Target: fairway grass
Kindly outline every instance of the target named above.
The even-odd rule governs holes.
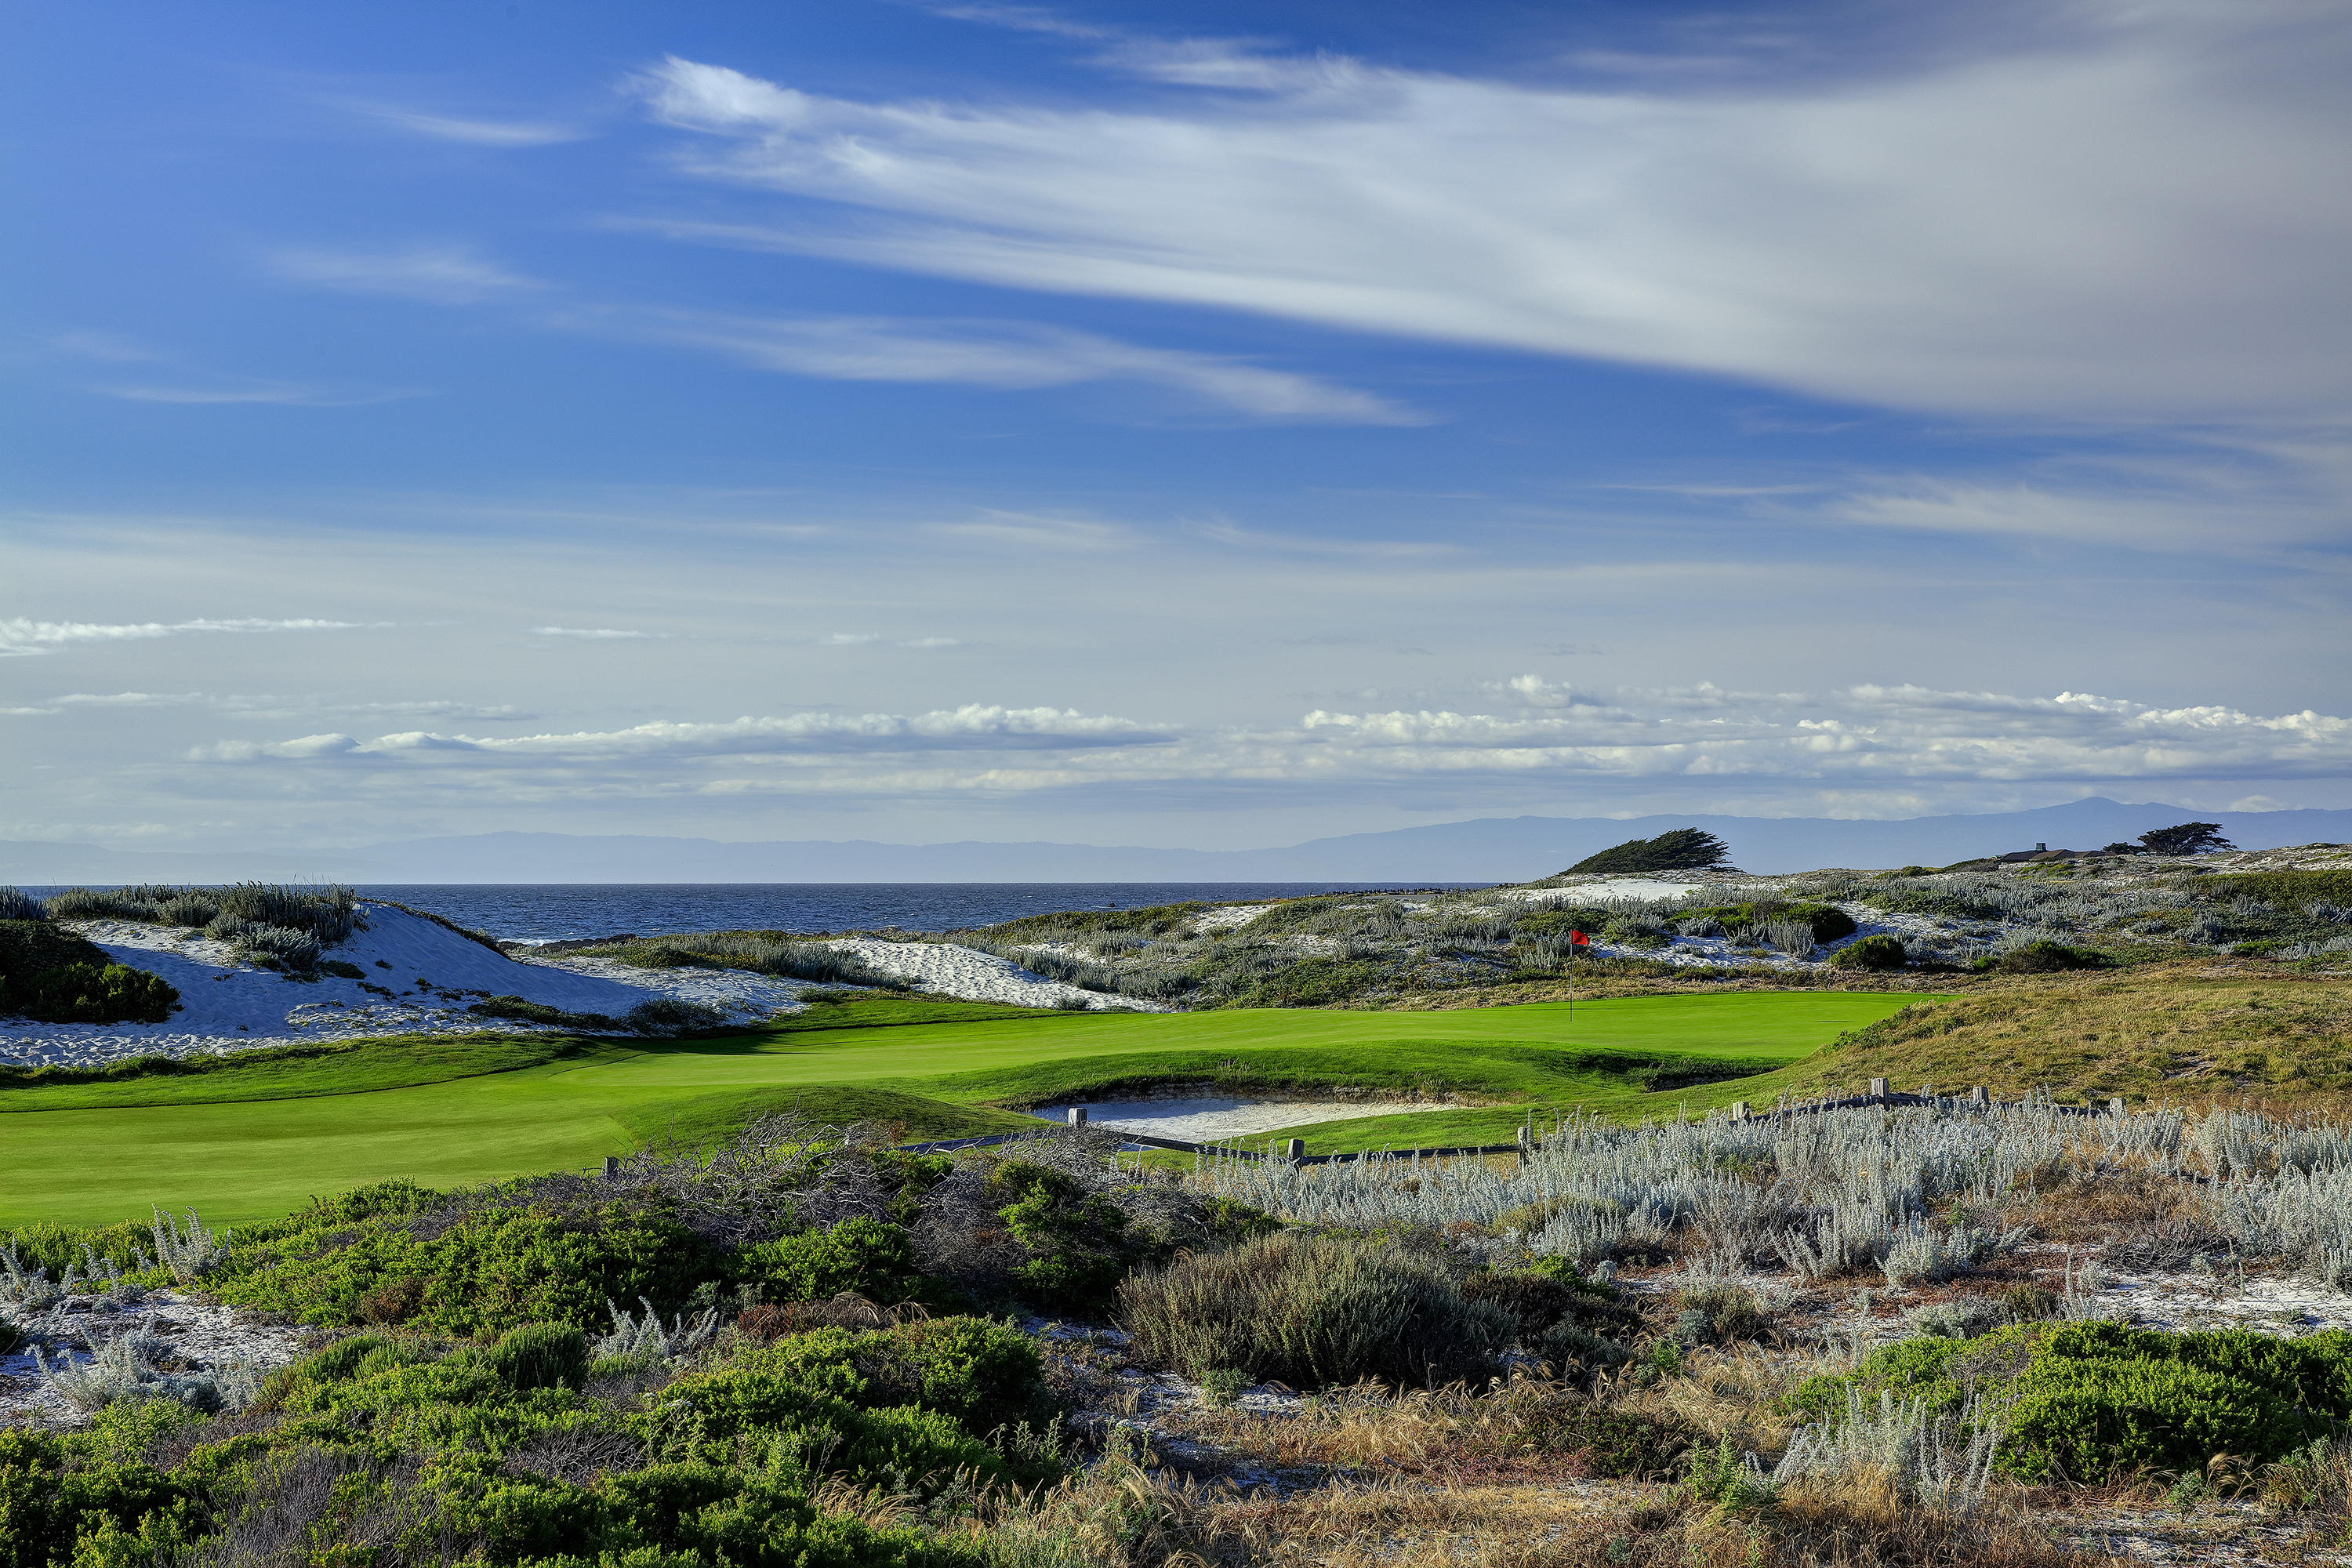
[[[1743,1087],[1916,1001],[1916,995],[1801,992],[1633,997],[1562,1004],[1434,1012],[1234,1010],[1169,1015],[995,1009],[893,1025],[905,1012],[697,1040],[586,1042],[523,1064],[457,1077],[463,1052],[440,1062],[440,1080],[371,1088],[368,1054],[322,1058],[319,1089],[306,1098],[285,1098],[287,1061],[253,1077],[254,1097],[232,1100],[236,1073],[0,1089],[0,1224],[143,1219],[151,1204],[196,1207],[215,1223],[282,1214],[316,1196],[399,1175],[440,1187],[592,1165],[656,1137],[723,1137],[754,1113],[790,1109],[820,1121],[884,1119],[916,1137],[957,1136],[1022,1125],[1010,1108],[1160,1082],[1204,1083],[1232,1093],[1346,1086],[1458,1101],[1421,1113],[1328,1123],[1307,1133],[1318,1150],[1506,1140],[1523,1118],[1579,1108],[1627,1118],[1761,1097]],[[96,1100],[97,1091],[137,1090],[144,1103]],[[518,1050],[512,1039],[484,1043],[493,1054]],[[876,1002],[883,1010],[950,1005]]]

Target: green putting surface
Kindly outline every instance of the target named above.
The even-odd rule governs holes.
[[[254,1074],[255,1099],[240,1099],[236,1071],[99,1086],[28,1087],[0,1091],[0,1223],[110,1221],[144,1215],[150,1204],[197,1207],[213,1221],[280,1215],[310,1198],[397,1175],[441,1187],[593,1164],[665,1131],[716,1137],[760,1110],[794,1110],[825,1121],[875,1115],[901,1122],[913,1136],[945,1136],[1014,1126],[1002,1108],[1157,1080],[1211,1081],[1242,1093],[1255,1086],[1352,1084],[1391,1090],[1465,1094],[1505,1104],[1325,1125],[1312,1138],[1318,1148],[1373,1147],[1412,1141],[1476,1142],[1513,1126],[1529,1106],[1637,1115],[1742,1098],[1737,1080],[1656,1089],[1643,1075],[1664,1061],[1676,1080],[1770,1073],[1916,1000],[1917,996],[1802,992],[1622,998],[1565,1004],[1433,1012],[1259,1010],[1178,1015],[1070,1014],[761,1033],[678,1043],[598,1043],[571,1057],[401,1088],[374,1088],[322,1062],[317,1096],[289,1099],[286,1068]],[[484,1055],[513,1061],[511,1042],[483,1041]]]

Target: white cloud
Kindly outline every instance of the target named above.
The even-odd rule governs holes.
[[[409,731],[362,741],[340,731],[275,742],[226,741],[196,749],[194,760],[229,763],[311,762],[539,781],[545,787],[588,779],[604,794],[646,798],[678,791],[1028,795],[1071,788],[1151,793],[1180,786],[1197,798],[1269,789],[1376,791],[1402,786],[1496,784],[1572,792],[1603,786],[1837,794],[1842,800],[1916,799],[1922,790],[2022,786],[2087,788],[2200,782],[2325,780],[2352,773],[2352,720],[2310,712],[2262,716],[2222,706],[2165,708],[2071,691],[2049,698],[1864,685],[1820,695],[1741,693],[1711,687],[1598,698],[1526,676],[1494,687],[1518,705],[1509,712],[1312,710],[1291,727],[1153,730],[1126,719],[1062,710],[972,705],[914,716],[812,714],[716,723],[655,722],[622,730],[502,738]]]
[[[410,731],[362,742],[345,734],[311,735],[278,742],[222,742],[195,749],[194,760],[232,762],[333,756],[391,758],[430,752],[467,752],[488,758],[551,762],[656,760],[840,752],[1065,750],[1155,744],[1167,738],[1127,720],[1048,708],[1014,709],[969,703],[957,709],[915,715],[812,713],[781,718],[748,716],[722,723],[653,722],[619,731],[494,738]]]
[[[725,317],[678,311],[604,311],[564,317],[562,323],[583,330],[707,350],[765,369],[838,380],[961,384],[1024,391],[1112,380],[1168,387],[1211,405],[1265,419],[1349,424],[1418,425],[1429,419],[1389,400],[1312,377],[1222,356],[1136,345],[1090,333],[1030,323],[839,317],[779,318]]]
[[[557,144],[585,140],[593,132],[575,126],[555,121],[498,121],[433,114],[394,105],[359,100],[331,100],[334,106],[424,137],[488,147],[522,148]]]
[[[555,626],[546,626],[531,628],[531,635],[572,637],[593,640],[657,640],[670,638],[675,634],[631,629],[602,628],[572,628]]]
[[[389,296],[440,304],[468,304],[511,296],[540,287],[535,281],[479,258],[466,247],[425,246],[396,252],[373,252],[316,248],[288,248],[276,253],[271,261],[280,275],[312,286],[350,292]]]
[[[657,117],[714,139],[692,167],[706,174],[868,210],[733,237],[999,284],[1237,308],[1349,328],[1743,375],[1839,398],[1969,412],[2210,417],[2337,412],[2352,405],[2352,315],[2341,303],[2341,258],[2352,246],[2352,105],[2340,85],[2352,58],[2352,9],[2273,0],[2215,6],[2087,0],[2053,26],[1869,80],[1717,89],[1545,87],[1324,60],[1282,60],[1213,45],[1129,46],[1122,58],[1167,79],[1255,89],[1136,108],[1079,109],[1058,103],[853,102],[794,90],[721,66],[672,58],[642,85]]]
[[[0,619],[0,657],[44,655],[78,644],[152,639],[191,633],[255,633],[289,631],[358,629],[366,625],[382,626],[389,623],[359,623],[317,619],[199,619],[173,623],[117,624],[42,621],[20,617]]]

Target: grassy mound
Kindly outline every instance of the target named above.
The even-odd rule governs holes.
[[[1899,1087],[1987,1085],[2000,1097],[2015,1099],[2035,1086],[2104,1098],[2119,1094],[2134,1100],[2218,1094],[2292,1097],[2318,1106],[2352,1097],[2352,988],[2340,981],[2211,971],[2202,965],[2160,965],[2113,973],[2030,975],[1947,1002],[1909,1007],[1846,1038],[1796,1068],[1757,1080],[1757,1090],[1812,1092],[1885,1076]]]

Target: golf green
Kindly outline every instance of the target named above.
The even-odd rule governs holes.
[[[268,1098],[238,1099],[236,1070],[109,1085],[16,1088],[0,1094],[0,1224],[103,1222],[142,1215],[151,1203],[197,1208],[216,1222],[282,1214],[308,1198],[398,1175],[438,1187],[589,1165],[667,1130],[691,1136],[720,1131],[761,1110],[795,1108],[822,1121],[881,1115],[921,1136],[1013,1126],[1003,1108],[1160,1080],[1202,1081],[1237,1088],[1343,1084],[1494,1102],[1314,1128],[1316,1147],[1371,1147],[1507,1129],[1531,1106],[1635,1116],[1742,1098],[1736,1080],[1786,1066],[1919,998],[1904,995],[1803,992],[1621,998],[1565,1004],[1419,1012],[1241,1010],[1178,1015],[1054,1014],[881,1026],[766,1031],[685,1043],[600,1043],[574,1056],[402,1087],[343,1089],[325,1060],[315,1097],[288,1098],[287,1068],[254,1075]],[[514,1060],[511,1042],[483,1041],[485,1056]]]

